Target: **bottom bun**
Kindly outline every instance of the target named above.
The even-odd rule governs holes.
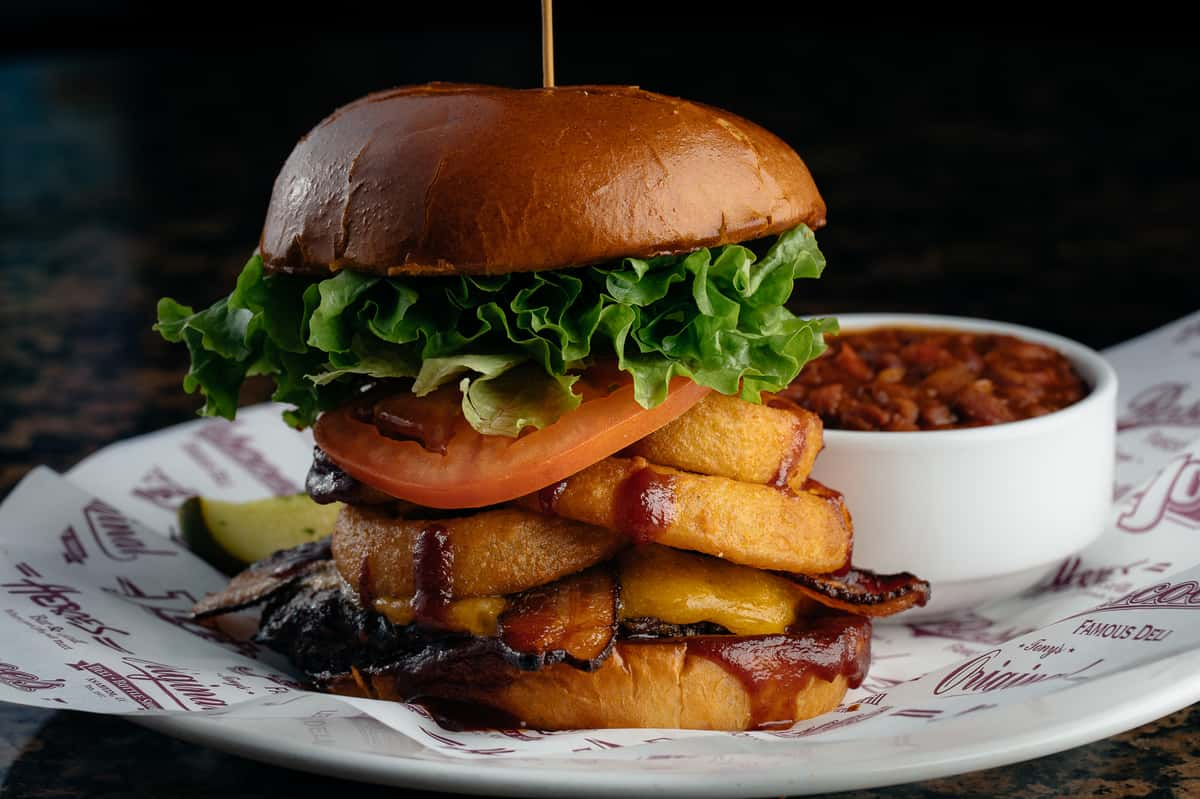
[[[781,725],[817,716],[838,706],[849,687],[862,681],[869,658],[870,624],[849,626],[834,644],[840,666],[833,671],[764,652],[756,665],[757,679],[691,650],[700,639],[621,641],[599,669],[589,673],[561,663],[530,672],[513,669],[500,680],[489,679],[486,684],[424,683],[420,696],[482,706],[518,721],[530,728],[549,730],[628,727],[721,730],[742,730]],[[323,687],[332,693],[402,701],[412,698],[404,674],[360,673],[335,678]],[[753,638],[726,639],[756,644]],[[829,656],[818,659],[829,664]]]

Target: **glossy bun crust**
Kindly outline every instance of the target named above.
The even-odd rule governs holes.
[[[269,270],[323,275],[343,268],[380,274],[482,274],[551,269],[590,264],[622,257],[676,253],[779,233],[803,222],[813,229],[825,224],[825,206],[805,165],[789,146],[761,127],[722,110],[630,87],[588,86],[519,90],[474,85],[428,84],[372,94],[334,112],[298,143],[276,179],[261,240],[261,253]]]
[[[602,728],[660,728],[724,730],[748,730],[756,727],[754,698],[736,677],[712,661],[689,653],[685,643],[676,640],[620,642],[598,670],[589,673],[561,663],[530,672],[507,669],[502,680],[480,682],[478,674],[493,672],[491,668],[464,668],[459,672],[471,675],[464,681],[451,676],[422,685],[422,695],[491,708],[534,729],[556,730]],[[836,708],[845,695],[852,680],[845,675],[832,675],[828,680],[815,673],[794,687],[785,688],[787,695],[774,697],[773,708],[797,721],[814,717]],[[403,701],[408,694],[403,676],[385,672],[338,677],[321,686],[330,693]],[[848,639],[864,673],[869,656],[870,625],[863,625]]]

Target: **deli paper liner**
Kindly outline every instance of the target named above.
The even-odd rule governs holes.
[[[299,676],[276,654],[191,622],[188,611],[196,599],[223,586],[227,580],[179,544],[174,511],[192,494],[236,501],[299,492],[311,459],[312,437],[286,428],[275,405],[257,406],[240,411],[237,421],[199,420],[107,447],[63,476],[41,467],[28,475],[0,507],[0,699],[21,704],[113,714],[200,714],[233,726],[250,719],[274,719],[273,728],[300,741],[421,758],[501,758],[574,756],[660,760],[769,751],[791,739],[849,740],[904,735],[1089,684],[1186,651],[1200,651],[1200,612],[1200,580],[1200,312],[1106,352],[1120,378],[1117,467],[1110,524],[1096,544],[1049,569],[1043,580],[1020,596],[941,619],[876,625],[870,676],[837,710],[786,730],[742,733],[654,730],[450,732],[438,726],[422,709],[402,704],[331,696],[304,691]]]

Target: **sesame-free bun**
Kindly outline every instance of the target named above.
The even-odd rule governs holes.
[[[764,721],[777,723],[807,719],[830,711],[840,703],[852,681],[856,683],[861,676],[813,674],[793,685],[785,681],[781,692],[771,698],[772,718],[755,719],[753,696],[736,676],[711,660],[689,653],[686,642],[676,639],[656,641],[619,642],[600,668],[589,673],[561,663],[530,672],[510,671],[511,679],[491,685],[456,684],[452,681],[425,683],[424,695],[495,709],[531,728],[549,730],[604,728],[664,728],[722,730],[747,730]],[[404,701],[407,697],[402,676],[387,672],[338,677],[321,687],[330,693]],[[853,647],[857,668],[864,672],[869,655],[870,625],[860,625],[849,632],[843,645]]]
[[[259,248],[269,270],[323,275],[343,268],[385,275],[491,274],[586,265],[623,257],[676,253],[780,233],[803,222],[813,229],[825,224],[825,206],[805,165],[786,143],[757,125],[719,109],[630,87],[582,86],[519,90],[476,85],[426,84],[372,94],[335,111],[297,144],[276,179]]]

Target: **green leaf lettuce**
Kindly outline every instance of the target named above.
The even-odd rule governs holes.
[[[450,382],[460,386],[466,419],[482,433],[516,436],[526,427],[546,427],[581,402],[571,388],[580,370],[596,359],[613,358],[633,379],[636,400],[647,409],[663,401],[671,378],[682,375],[721,392],[758,402],[760,392],[780,390],[824,349],[823,333],[837,331],[834,319],[800,319],[785,308],[797,278],[819,278],[825,263],[811,231],[802,225],[781,235],[760,260],[746,246],[730,245],[674,256],[624,260],[600,266],[484,277],[386,278],[346,271],[317,282],[299,276],[266,274],[259,256],[249,259],[231,295],[198,312],[167,297],[159,301],[157,329],[168,341],[185,343],[193,360],[183,387],[206,397],[200,414],[234,418],[240,385],[248,375],[271,374],[277,386],[273,399],[294,406],[285,416],[295,426],[311,425],[320,411],[342,404],[364,378],[413,378],[413,392],[422,396]]]

